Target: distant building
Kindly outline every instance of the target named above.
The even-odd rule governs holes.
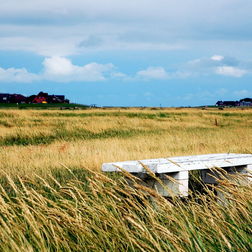
[[[30,100],[32,100],[32,103],[69,103],[69,100],[65,99],[65,96],[63,95],[49,95],[48,93],[40,92],[38,95],[34,96],[32,96]]]
[[[0,103],[69,103],[69,100],[64,98],[66,97],[63,95],[49,95],[48,93],[40,92],[36,95],[33,95],[26,97],[20,94],[16,94],[0,93]]]
[[[252,106],[252,99],[250,98],[243,98],[245,99],[241,99],[240,102],[240,106]]]
[[[216,106],[225,107],[231,107],[246,106],[252,106],[252,99],[250,98],[245,98],[243,99],[239,100],[241,101],[218,101],[216,104]]]
[[[240,106],[240,102],[238,101],[219,101],[215,104],[218,106],[227,106],[231,107]]]
[[[9,103],[10,101],[10,94],[4,93],[0,93],[0,103]]]
[[[64,95],[49,95],[48,98],[47,97],[49,103],[69,103],[69,101],[67,98],[66,100]]]
[[[37,95],[36,95],[32,101],[32,103],[48,103],[48,93],[45,93],[41,92]]]
[[[12,94],[4,93],[0,93],[0,103],[25,103],[26,101],[26,97],[20,94]]]
[[[20,94],[11,94],[10,97],[10,103],[26,103],[26,97]]]

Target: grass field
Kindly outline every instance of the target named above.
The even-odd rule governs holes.
[[[100,172],[101,164],[106,162],[166,157],[182,155],[231,152],[236,153],[252,153],[252,109],[177,109],[105,109],[94,109],[79,111],[39,110],[0,110],[0,250],[5,251],[249,251],[251,247],[252,231],[252,198],[251,185],[245,186],[239,185],[238,181],[223,181],[220,187],[230,200],[229,204],[219,204],[211,188],[203,188],[204,193],[199,193],[194,187],[194,192],[187,200],[175,199],[168,201],[144,187],[136,184],[134,188],[130,187],[123,176],[116,175],[106,176]]]
[[[46,104],[40,103],[35,104],[33,103],[29,103],[31,104],[25,103],[0,103],[0,109],[4,110],[9,109],[22,109],[20,110],[27,109],[32,109],[43,110],[47,109],[51,110],[60,109],[74,109],[78,108],[85,109],[89,107],[90,106],[80,104],[68,103],[44,103]]]

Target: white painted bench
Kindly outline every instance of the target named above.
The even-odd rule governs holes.
[[[137,161],[129,161],[110,163],[104,163],[102,166],[102,171],[107,172],[119,172],[124,170],[142,179],[146,186],[154,189],[163,196],[179,195],[180,196],[188,196],[189,171],[196,170],[200,170],[201,176],[203,181],[208,184],[215,184],[217,183],[213,175],[216,176],[212,168],[218,167],[224,169],[226,172],[231,174],[236,172],[248,174],[252,172],[252,154],[226,154],[217,154],[201,155],[187,156],[153,159]],[[148,168],[162,181],[163,185],[162,185],[154,178],[148,175]],[[251,176],[247,178],[251,181]],[[167,178],[167,175],[173,179]]]

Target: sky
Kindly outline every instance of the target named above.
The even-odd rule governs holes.
[[[193,106],[214,104],[219,100],[237,100],[247,97],[252,97],[252,0],[137,0],[132,1],[119,0],[0,0],[0,93],[18,93],[29,95],[43,91],[52,94],[64,94],[71,102],[85,104],[95,104],[99,106]]]

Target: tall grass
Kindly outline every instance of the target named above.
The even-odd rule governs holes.
[[[37,179],[3,176],[0,188],[0,250],[5,251],[249,251],[251,244],[251,221],[252,215],[251,186],[242,186],[235,182],[223,181],[219,189],[226,194],[229,199],[229,203],[221,204],[217,199],[213,191],[206,188],[207,194],[197,194],[185,202],[179,198],[169,201],[159,196],[156,192],[146,188],[133,179],[134,186],[129,186],[124,176],[110,177],[88,170],[66,170],[63,179],[59,174],[46,178],[37,177]]]
[[[64,165],[70,168],[77,168],[87,167],[93,170],[100,170],[101,164],[105,162],[128,160],[138,160],[152,158],[224,152],[245,153],[251,153],[252,147],[252,123],[251,110],[228,110],[220,111],[216,109],[206,110],[190,109],[144,110],[133,110],[100,110],[70,111],[21,111],[15,110],[1,111],[0,118],[0,161],[0,168],[9,174],[16,174],[33,176],[34,173],[41,174],[51,173],[51,169],[60,169]],[[223,116],[224,113],[231,113],[237,116]],[[134,114],[134,117],[128,117],[124,114]],[[167,117],[159,117],[164,113]],[[96,116],[100,114],[104,113],[104,116]]]
[[[168,200],[161,197],[155,192],[139,184],[138,180],[119,175],[105,175],[100,172],[101,163],[105,162],[186,155],[225,152],[252,153],[252,123],[251,110],[228,110],[220,111],[216,109],[206,110],[192,109],[140,110],[133,109],[129,110],[92,110],[68,112],[62,111],[19,111],[15,110],[1,111],[0,118],[0,251],[249,251],[252,237],[252,216],[251,185],[239,184],[240,179],[236,176],[231,181],[223,180],[216,190],[196,184],[187,199],[175,198]],[[217,189],[225,194],[225,202],[220,202],[215,193]],[[129,186],[129,179],[133,180],[134,187]]]

